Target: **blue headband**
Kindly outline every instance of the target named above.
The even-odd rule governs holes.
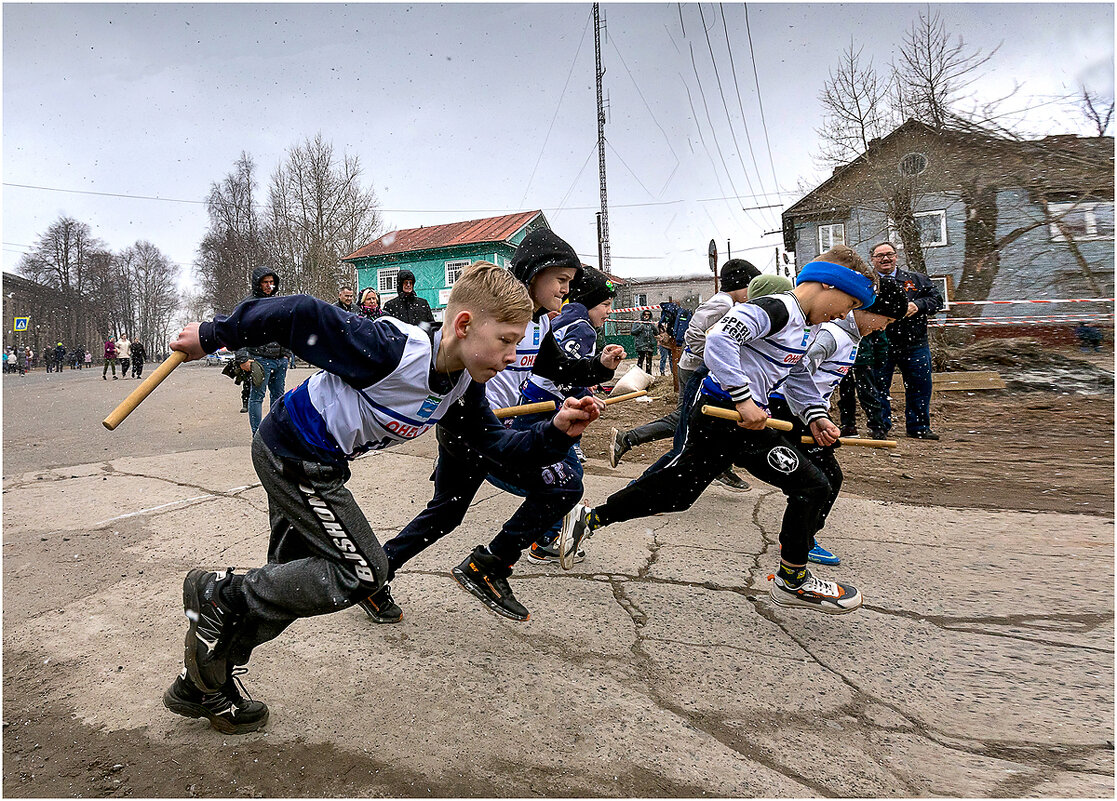
[[[876,298],[871,279],[851,269],[838,264],[822,261],[812,261],[805,265],[799,273],[796,280],[797,286],[807,282],[817,282],[830,285],[857,299],[861,308],[871,305]]]

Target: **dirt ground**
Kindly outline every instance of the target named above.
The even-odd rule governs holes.
[[[1098,394],[1070,394],[1049,389],[1076,377],[1075,389],[1092,384],[1081,377],[1095,377],[1098,366],[1112,370],[1113,353],[1083,355],[1070,347],[1052,355],[1061,372],[1049,371],[1046,384],[1032,376],[1026,387],[1049,387],[1046,391],[1010,388],[1005,390],[935,392],[932,401],[932,427],[942,437],[938,442],[912,440],[903,436],[903,396],[893,396],[893,419],[901,422],[890,434],[899,444],[895,450],[848,448],[839,456],[845,474],[843,491],[869,498],[932,506],[1079,513],[1112,516],[1114,501],[1114,397],[1111,384],[1093,382]],[[676,403],[669,377],[657,380],[650,392],[653,403],[625,402],[609,409],[610,424],[622,429],[639,425],[669,412]],[[606,460],[611,426],[593,426],[584,438],[583,450],[588,458]],[[624,463],[651,464],[670,448],[670,439],[634,448],[624,456]],[[970,369],[997,369],[996,365],[970,363]],[[587,472],[607,472],[610,468],[590,465]],[[862,433],[866,433],[863,412],[858,410]],[[1012,375],[1001,365],[1005,377]]]

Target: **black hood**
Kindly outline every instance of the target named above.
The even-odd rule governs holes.
[[[252,274],[250,290],[253,297],[270,297],[279,294],[280,285],[277,273],[271,268],[264,266],[259,266],[253,270]],[[262,279],[270,274],[275,280],[275,288],[272,295],[265,295],[260,291],[259,284]]]

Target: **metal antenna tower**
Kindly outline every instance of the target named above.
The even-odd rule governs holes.
[[[605,71],[602,67],[601,56],[601,27],[598,3],[593,3],[593,11],[595,34],[596,93],[597,106],[600,195],[601,210],[598,221],[599,251],[602,271],[608,272],[610,268],[610,257],[607,190],[605,154],[605,135],[604,128],[606,119],[602,99],[602,78]]]

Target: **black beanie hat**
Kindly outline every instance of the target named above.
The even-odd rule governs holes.
[[[397,287],[402,287],[402,285],[405,281],[410,280],[414,284],[416,281],[414,273],[407,269],[400,269],[397,275]]]
[[[751,280],[762,273],[748,261],[741,259],[730,259],[723,264],[720,274],[721,283],[720,290],[727,292],[747,288]]]
[[[541,271],[550,267],[566,267],[576,271],[575,281],[582,270],[580,259],[570,245],[548,229],[538,229],[527,234],[515,251],[510,262],[511,271],[516,278],[526,285],[530,285],[531,280]]]
[[[584,267],[581,272],[571,283],[567,299],[571,302],[580,303],[588,309],[594,307],[615,296],[616,292],[615,285],[604,273],[591,267]]]
[[[908,301],[904,288],[893,278],[887,277],[880,277],[875,300],[870,306],[866,307],[864,311],[885,316],[894,319],[902,319],[907,315]]]

